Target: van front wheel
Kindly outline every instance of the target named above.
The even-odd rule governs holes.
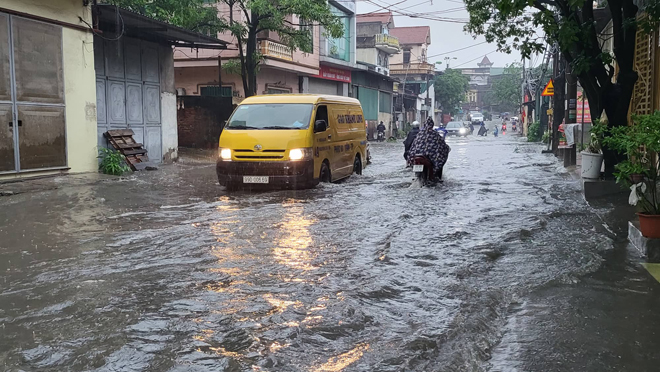
[[[362,175],[362,164],[359,155],[356,155],[355,159],[354,160],[354,166],[353,173],[357,174],[358,175]]]
[[[327,162],[323,162],[321,166],[320,174],[319,178],[321,182],[327,183],[331,182],[331,176],[330,169]]]

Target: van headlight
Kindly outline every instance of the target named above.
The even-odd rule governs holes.
[[[460,134],[464,134],[466,133],[466,129],[464,128],[460,128],[459,131]]]
[[[231,160],[231,149],[225,148],[221,148],[220,150],[220,154],[219,154],[221,159],[226,161]]]
[[[291,149],[289,152],[289,159],[293,161],[297,161],[301,160],[310,159],[312,158],[312,149],[310,148],[299,148],[297,149]]]

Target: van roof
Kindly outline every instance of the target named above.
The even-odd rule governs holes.
[[[349,97],[330,95],[300,94],[273,94],[271,95],[262,95],[249,97],[242,101],[241,104],[270,103],[308,103],[312,104],[325,103],[334,103],[355,104],[359,105],[360,103],[357,99]]]

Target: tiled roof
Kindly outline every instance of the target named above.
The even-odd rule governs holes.
[[[393,22],[393,17],[391,12],[381,12],[377,13],[358,14],[356,18],[356,23],[379,22],[382,24],[388,24]]]
[[[389,33],[399,39],[399,43],[403,45],[409,44],[418,45],[428,43],[430,44],[430,26],[417,26],[415,27],[396,27],[389,30]]]

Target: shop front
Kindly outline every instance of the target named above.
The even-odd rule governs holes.
[[[351,82],[351,71],[334,67],[323,65],[321,65],[319,69],[319,74],[314,76],[309,77],[309,85],[307,93],[316,94],[324,94],[344,96],[349,96],[349,85]]]

